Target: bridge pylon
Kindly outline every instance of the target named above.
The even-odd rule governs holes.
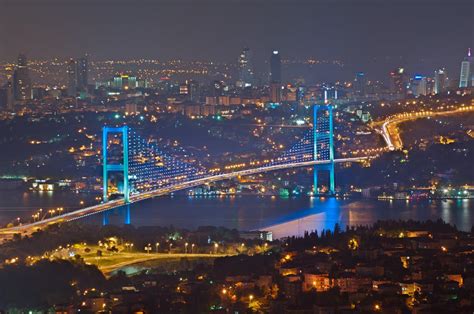
[[[329,163],[317,165],[314,166],[313,171],[314,178],[313,194],[315,195],[319,194],[318,183],[318,174],[322,171],[327,171],[329,174],[329,194],[334,195],[335,193],[334,164],[334,153],[333,130],[333,107],[329,104],[319,105],[315,104],[313,107],[313,146],[314,144],[313,157],[314,160],[329,160]]]
[[[126,209],[125,214],[125,224],[130,224],[130,211],[129,204],[130,198],[129,175],[129,163],[128,126],[123,126],[121,127],[103,127],[102,138],[102,148],[103,170],[103,201],[107,202],[109,193],[108,182],[109,172],[122,172],[123,176],[123,192]],[[109,133],[118,133],[122,135],[122,164],[108,164],[108,137]],[[105,225],[109,223],[108,213],[104,211],[103,224]]]

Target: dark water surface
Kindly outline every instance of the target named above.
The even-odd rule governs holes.
[[[242,230],[265,229],[273,232],[274,237],[303,234],[305,230],[333,229],[336,222],[343,227],[347,225],[364,225],[371,224],[378,220],[394,219],[433,220],[440,218],[462,230],[469,231],[474,223],[474,199],[464,200],[383,201],[360,199],[308,198],[310,197],[286,198],[265,196],[189,197],[183,195],[157,198],[131,205],[131,214],[132,224],[139,226],[148,225],[173,226],[191,229],[206,225],[222,226]],[[67,208],[78,208],[81,200],[92,201],[94,196],[62,192],[47,193],[7,191],[0,191],[0,224],[5,224],[19,217],[25,219],[39,208],[46,210],[61,206]],[[122,224],[124,217],[121,210],[114,210],[110,216],[110,223]],[[89,223],[102,223],[101,214],[83,219]]]

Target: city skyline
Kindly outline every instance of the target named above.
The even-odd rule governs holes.
[[[0,225],[0,313],[474,313],[474,108],[473,5],[471,0],[0,0]]]
[[[382,61],[389,68],[403,66],[417,72],[426,74],[431,73],[437,68],[445,67],[449,72],[458,71],[459,62],[465,55],[467,48],[472,46],[472,27],[469,22],[472,15],[468,1],[419,1],[401,2],[387,1],[382,5],[370,0],[354,3],[343,0],[332,4],[327,1],[308,2],[304,1],[291,2],[284,0],[275,2],[271,5],[246,1],[230,1],[225,3],[205,0],[196,6],[185,0],[176,2],[164,1],[155,2],[142,0],[134,6],[122,1],[80,2],[73,0],[66,4],[51,0],[43,0],[39,3],[22,0],[5,4],[0,17],[4,27],[0,27],[0,36],[6,44],[0,48],[0,60],[14,60],[19,52],[27,54],[31,58],[47,58],[53,56],[73,58],[89,53],[95,59],[144,58],[173,59],[177,57],[189,60],[209,59],[224,62],[231,62],[237,58],[237,53],[244,47],[248,47],[253,51],[256,70],[263,71],[269,52],[278,48],[284,58],[302,58],[313,56],[323,59],[342,59],[349,72],[364,71],[378,77],[382,74],[379,66]],[[437,27],[440,22],[442,16],[442,27]]]

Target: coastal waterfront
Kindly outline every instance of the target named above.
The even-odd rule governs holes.
[[[261,196],[191,197],[179,195],[156,198],[131,205],[131,223],[136,226],[171,226],[192,229],[202,226],[211,225],[244,230],[271,230],[275,238],[293,235],[302,235],[304,231],[328,229],[332,230],[337,222],[342,227],[349,225],[369,225],[379,220],[429,220],[441,219],[464,231],[469,231],[474,223],[474,203],[472,199],[447,200],[394,201],[380,201],[368,199],[352,199],[314,198],[304,197],[288,198]],[[0,223],[5,224],[18,218],[27,219],[36,210],[40,208],[48,209],[62,206],[68,209],[79,207],[81,201],[92,201],[96,195],[65,193],[50,193],[4,191],[0,193]],[[114,224],[123,224],[123,215],[120,209],[111,212],[110,222]],[[99,214],[83,219],[84,222],[98,224],[102,223],[102,215]]]

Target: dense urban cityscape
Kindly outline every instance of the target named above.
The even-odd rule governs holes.
[[[364,4],[296,1],[294,5],[285,0],[268,3],[203,1],[199,3],[138,0],[135,5],[119,0],[115,4],[74,1],[67,5],[48,0],[35,4],[22,0],[17,4],[0,2],[0,35],[7,45],[0,48],[0,277],[0,313],[474,313],[474,73],[472,3],[438,0],[431,6],[387,0],[387,8],[370,0]],[[424,24],[438,23],[441,12],[446,19],[438,38],[422,37]],[[462,36],[453,32],[456,21],[472,27]],[[88,23],[80,17],[87,11]]]

